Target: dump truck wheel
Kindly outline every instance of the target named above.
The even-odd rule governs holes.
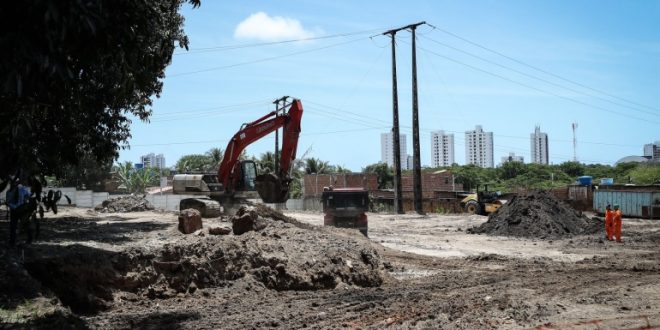
[[[481,214],[481,208],[479,204],[476,201],[472,200],[470,201],[468,201],[465,206],[465,211],[469,214]]]

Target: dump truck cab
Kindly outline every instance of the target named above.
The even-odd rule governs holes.
[[[362,188],[341,188],[325,187],[323,193],[322,198],[324,217],[324,225],[345,228],[353,228],[357,229],[366,236],[368,236],[368,221],[366,213],[369,206],[369,198],[368,191]]]

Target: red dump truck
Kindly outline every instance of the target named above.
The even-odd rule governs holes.
[[[324,216],[324,225],[346,228],[353,228],[357,229],[366,236],[368,236],[368,221],[366,213],[369,206],[369,198],[368,191],[362,188],[339,188],[325,187],[322,196]]]

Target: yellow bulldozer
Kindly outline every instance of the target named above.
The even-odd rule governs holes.
[[[483,185],[484,189],[480,190],[478,185],[476,193],[471,193],[461,200],[461,205],[466,213],[484,215],[488,215],[494,212],[507,202],[508,198],[513,196],[510,194],[502,195],[499,191],[493,192],[488,191],[488,185]]]

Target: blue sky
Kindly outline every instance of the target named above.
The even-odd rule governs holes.
[[[422,165],[430,165],[430,131],[443,130],[455,133],[456,162],[465,164],[464,133],[478,125],[494,133],[495,163],[511,151],[529,161],[529,135],[537,124],[549,137],[551,163],[560,163],[573,158],[571,123],[577,122],[577,155],[580,162],[610,164],[627,155],[642,155],[642,146],[660,138],[660,1],[237,1],[204,1],[198,10],[184,5],[185,30],[190,39],[190,51],[178,50],[167,72],[161,97],[154,101],[151,123],[133,122],[130,149],[121,151],[119,160],[138,162],[140,154],[163,153],[170,166],[181,156],[224,147],[243,122],[250,122],[273,109],[272,100],[288,94],[302,100],[304,109],[298,155],[303,153],[355,171],[380,160],[380,133],[391,130],[392,110],[390,41],[379,32],[424,20],[437,28],[422,26],[417,30],[420,133]],[[403,31],[397,34],[397,62],[401,132],[407,135],[408,153],[412,155],[411,33]],[[274,134],[249,146],[248,154],[255,155],[274,150]],[[249,47],[227,47],[323,37],[327,38]]]

